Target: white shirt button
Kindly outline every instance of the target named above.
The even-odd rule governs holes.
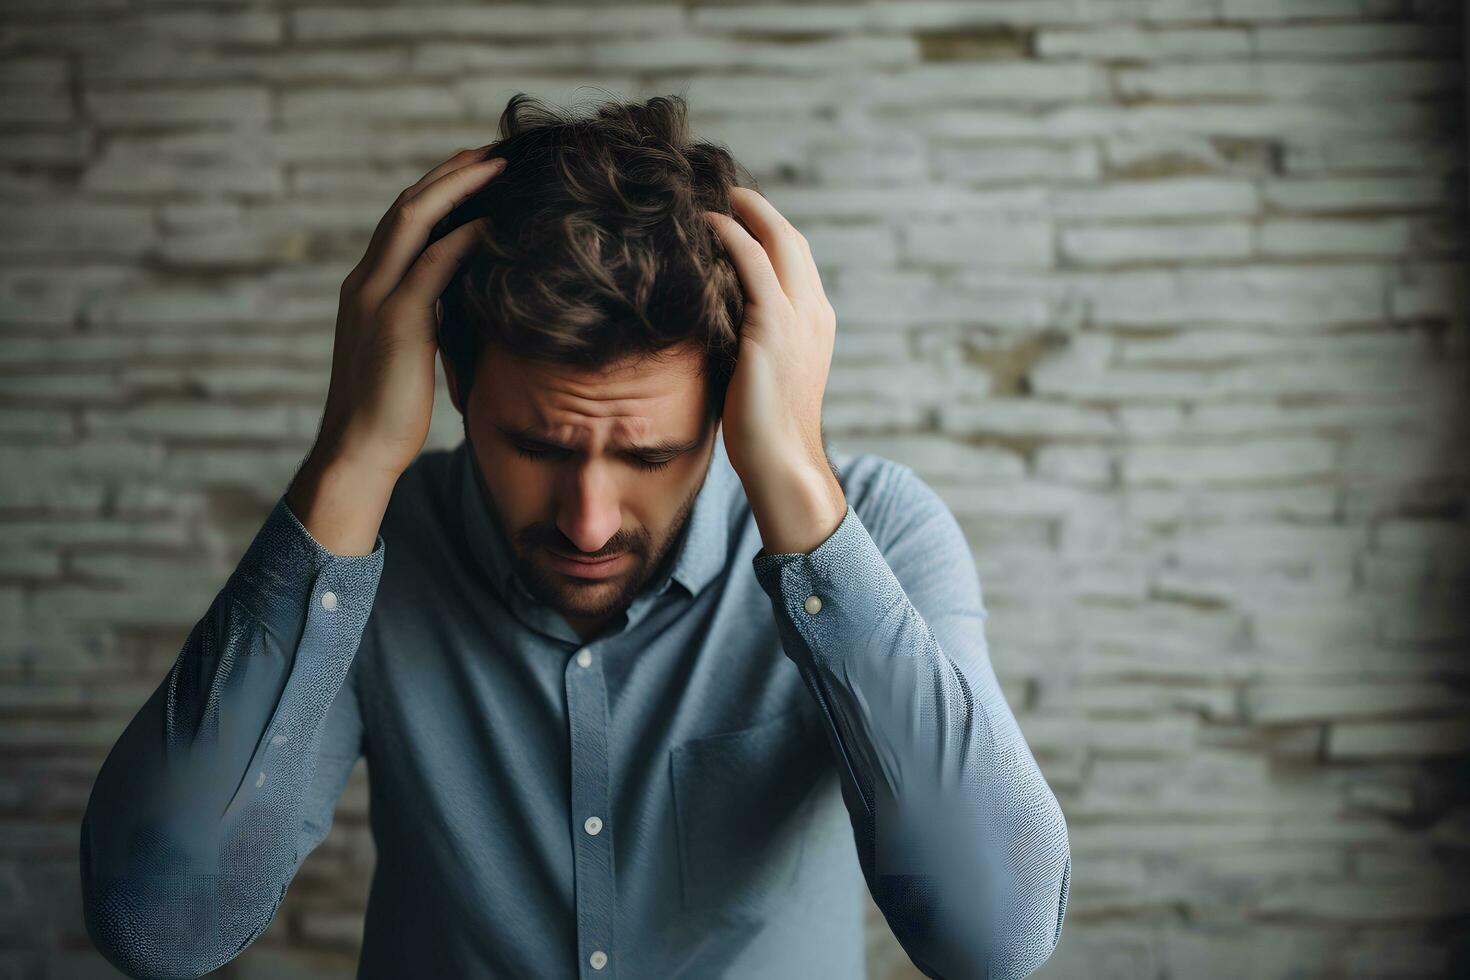
[[[805,601],[804,606],[807,613],[814,615],[818,613],[822,607],[821,599],[816,595],[809,595]]]
[[[579,650],[576,659],[578,664],[584,668],[590,666],[592,659],[592,651],[585,647]]]
[[[596,816],[591,816],[584,822],[584,828],[589,835],[597,835],[602,828],[603,824],[602,820]]]
[[[606,965],[608,957],[604,951],[596,950],[589,956],[589,962],[593,969],[600,970]]]
[[[337,595],[332,591],[325,591],[321,597],[321,603],[324,608],[328,610],[336,610],[338,603]]]

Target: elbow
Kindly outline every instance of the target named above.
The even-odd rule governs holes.
[[[83,881],[83,910],[86,932],[100,955],[125,976],[137,978],[200,978],[220,963],[193,956],[198,951],[197,942],[189,941],[178,928],[160,928],[158,909],[153,896],[123,879],[113,878],[98,882]]]
[[[1049,818],[1044,829],[1034,835],[1034,846],[1005,860],[995,851],[986,852],[989,860],[979,877],[969,877],[968,901],[952,904],[947,920],[950,942],[943,944],[944,955],[935,957],[935,970],[928,975],[949,978],[985,978],[989,980],[1019,980],[1032,974],[1050,958],[1060,941],[1070,887],[1072,860],[1066,822],[1058,806],[1045,808]]]
[[[934,896],[944,888],[935,877],[908,880],[908,895],[900,895],[897,888],[887,894],[884,912],[901,946],[923,975],[940,980],[1020,980],[1030,975],[1049,959],[1059,943],[1070,881],[1071,861],[1064,844],[1058,864],[1048,862],[1042,880],[1033,877],[1043,866],[1034,866],[1030,875],[1014,874],[990,880],[988,888],[969,882],[964,900],[924,902],[921,896]],[[923,910],[920,916],[913,915],[915,909]]]
[[[239,908],[232,912],[221,904],[221,882],[218,875],[157,872],[104,873],[93,861],[84,824],[80,860],[82,911],[86,933],[99,954],[125,976],[137,978],[199,978],[232,960],[264,927],[240,942],[232,941],[233,924],[256,920],[255,911]]]
[[[1068,832],[1064,818],[1058,806],[1054,811],[1050,832],[1042,835],[1029,863],[1017,872],[1013,892],[1018,913],[996,947],[995,965],[987,977],[1025,978],[1048,960],[1060,942],[1070,888],[1072,863]]]

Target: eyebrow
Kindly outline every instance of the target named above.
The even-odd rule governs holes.
[[[686,442],[675,440],[662,440],[655,442],[620,447],[622,451],[633,454],[651,456],[674,456],[686,453],[698,448],[703,440],[696,439]],[[510,439],[538,447],[568,451],[577,451],[575,447],[565,446],[529,428],[511,428],[497,424],[496,428]]]

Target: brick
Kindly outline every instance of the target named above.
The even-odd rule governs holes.
[[[945,497],[957,517],[1003,518],[1020,519],[1036,517],[1057,518],[1069,516],[1077,512],[1085,500],[1086,494],[1076,489],[1034,480],[1018,480],[1001,484],[977,486],[960,483],[950,484],[936,479],[932,486]]]
[[[1338,516],[1338,494],[1334,487],[1325,483],[1315,484],[1232,488],[1190,487],[1179,489],[1157,489],[1139,488],[1131,493],[1131,516],[1142,522],[1162,526],[1192,526],[1209,527],[1239,521],[1325,521]]]
[[[951,481],[995,482],[1022,477],[1025,473],[1025,462],[1018,453],[997,448],[971,446],[953,439],[919,435],[896,437],[869,435],[848,437],[841,440],[841,449],[857,453],[873,453],[914,468],[924,478],[938,482]]]
[[[149,406],[88,414],[85,422],[89,432],[97,435],[138,439],[160,438],[213,439],[245,438],[252,439],[285,439],[314,436],[321,411],[303,405],[293,406],[258,407],[160,402]]]
[[[1142,262],[1245,258],[1252,252],[1252,227],[1244,223],[1215,222],[1159,225],[1115,225],[1066,228],[1061,231],[1060,246],[1064,260],[1085,265],[1102,265]]]
[[[72,197],[41,202],[20,202],[6,209],[0,219],[0,254],[23,254],[35,256],[58,253],[71,257],[87,254],[138,259],[157,243],[153,213],[148,206],[89,201]]]
[[[733,33],[780,34],[826,34],[864,30],[871,26],[874,20],[868,7],[823,4],[790,6],[766,5],[695,7],[690,10],[689,25],[696,30]]]
[[[1097,756],[1167,756],[1187,753],[1193,745],[1197,725],[1193,718],[1168,716],[1146,719],[1077,719],[1072,716],[1053,716],[1030,714],[1025,717],[1022,728],[1028,743],[1036,753],[1064,752],[1070,745],[1085,744]]]
[[[1248,454],[1241,452],[1235,442],[1215,445],[1139,446],[1128,449],[1122,460],[1122,478],[1125,483],[1164,483],[1177,485],[1214,484],[1300,479],[1325,475],[1333,471],[1336,458],[1333,444],[1327,440],[1302,438],[1252,441]]]
[[[990,147],[984,146],[938,146],[931,151],[936,175],[968,185],[1036,180],[1077,181],[1094,181],[1100,174],[1100,166],[1096,149],[1090,145],[1077,143],[1060,146],[1040,144]]]
[[[1345,212],[1387,208],[1396,210],[1450,204],[1450,189],[1446,181],[1432,177],[1395,178],[1283,179],[1267,181],[1264,187],[1265,201],[1272,207],[1287,211],[1310,212],[1320,211]]]
[[[356,118],[412,120],[453,118],[464,113],[463,103],[447,88],[441,85],[396,84],[389,86],[338,88],[316,88],[282,94],[280,105],[281,119],[296,124],[314,118]]]
[[[1156,216],[1252,214],[1258,207],[1258,196],[1253,185],[1245,181],[1204,178],[1175,178],[1166,180],[1113,183],[1094,188],[1060,189],[1052,194],[1052,207],[1058,216],[1069,218],[1140,218]]]
[[[1344,221],[1322,220],[1302,221],[1273,219],[1262,222],[1257,231],[1259,248],[1263,254],[1294,256],[1352,256],[1397,255],[1409,250],[1409,224],[1404,218],[1373,221]]]
[[[1331,19],[1358,16],[1365,12],[1364,0],[1220,0],[1220,15],[1227,20],[1256,21]]]
[[[1460,718],[1431,720],[1333,725],[1326,750],[1331,759],[1376,759],[1442,757],[1470,754],[1470,722]]]
[[[897,264],[899,252],[893,229],[879,226],[808,225],[801,229],[811,244],[812,252],[819,267],[867,267],[890,268]]]
[[[705,69],[756,69],[785,72],[814,73],[824,70],[849,70],[856,66],[874,69],[905,69],[920,62],[916,41],[905,37],[862,36],[807,40],[797,43],[763,43],[750,40],[715,37],[682,37],[676,45],[654,36],[625,39],[609,38],[583,50],[585,68],[634,73],[653,71],[701,71]],[[885,75],[870,78],[870,89],[882,92],[881,78],[904,78],[904,74]]]
[[[281,43],[284,37],[282,18],[277,12],[264,10],[172,10],[144,12],[136,21],[140,32],[150,39],[193,44],[272,45]]]
[[[1286,173],[1292,175],[1316,175],[1338,171],[1362,171],[1399,172],[1420,176],[1427,173],[1442,173],[1457,168],[1464,159],[1464,148],[1458,143],[1426,136],[1377,137],[1370,135],[1359,138],[1347,135],[1324,135],[1315,137],[1288,138],[1284,141],[1283,164]]]
[[[872,77],[866,87],[865,100],[876,107],[988,102],[1037,103],[1094,100],[1107,94],[1106,78],[1098,67],[1082,63],[1042,63],[1016,61],[978,64],[959,63],[922,65],[900,72]]]
[[[978,4],[964,0],[912,0],[901,4],[884,4],[869,8],[874,27],[892,30],[938,30],[993,26],[999,24],[1023,26],[1052,24],[1063,25],[1107,23],[1122,17],[1135,18],[1150,22],[1210,20],[1217,15],[1217,0],[1123,0],[1080,4],[1063,0],[991,0]]]
[[[1199,136],[1183,135],[1156,135],[1141,133],[1110,138],[1103,141],[1104,159],[1109,170],[1118,175],[1138,174],[1151,176],[1170,174],[1177,175],[1213,173],[1230,169],[1230,162],[1213,140]]]
[[[1463,74],[1455,62],[1404,60],[1338,64],[1327,62],[1288,63],[1265,61],[1193,61],[1189,63],[1119,69],[1114,76],[1119,92],[1127,96],[1184,100],[1201,98],[1286,100],[1292,98],[1315,99],[1368,99],[1383,103],[1383,111],[1391,111],[1389,100],[1435,94],[1456,89],[1463,85]]]
[[[1052,229],[1049,221],[999,218],[988,222],[960,221],[915,221],[907,223],[901,230],[901,257],[907,261],[932,266],[959,264],[969,267],[1044,268],[1053,265]]]
[[[81,66],[82,79],[90,86],[119,85],[189,81],[202,83],[269,82],[281,85],[341,82],[380,83],[384,78],[431,73],[428,68],[414,59],[422,57],[424,52],[386,49],[316,50],[297,48],[225,49],[169,43],[151,37],[138,43],[88,54]],[[460,67],[449,63],[433,65],[439,72]]]
[[[981,399],[961,397],[939,406],[939,428],[944,432],[959,435],[1029,436],[1059,438],[1093,438],[1114,436],[1119,433],[1119,428],[1107,412],[1038,398],[989,398]]]
[[[1299,25],[1255,28],[1252,35],[1255,54],[1276,57],[1319,57],[1328,58],[1396,55],[1449,54],[1455,51],[1458,43],[1451,33],[1427,24],[1364,23]]]
[[[58,126],[74,123],[75,112],[70,95],[63,90],[37,91],[26,92],[17,87],[13,87],[0,97],[0,124],[17,128],[22,125],[51,125]]]
[[[1059,482],[1098,486],[1105,486],[1113,482],[1113,454],[1108,450],[1095,446],[1052,445],[1043,447],[1036,453],[1035,470],[1038,477]]]
[[[708,70],[690,79],[683,91],[691,106],[699,105],[701,112],[762,112],[778,105],[783,112],[809,111],[839,103],[849,87],[842,78],[819,76],[803,80],[800,85],[794,85],[789,77],[782,75],[765,75]],[[916,148],[890,144],[871,147],[875,151],[885,150],[890,153],[914,153]],[[848,142],[844,141],[833,149],[847,149]]]
[[[1426,682],[1389,684],[1385,683],[1346,682],[1330,684],[1294,684],[1270,681],[1247,689],[1244,700],[1250,720],[1261,723],[1276,724],[1314,720],[1367,719],[1441,712],[1463,711],[1469,706],[1467,697],[1444,685]]]
[[[187,89],[145,88],[118,90],[89,88],[83,92],[84,103],[91,118],[106,126],[208,123],[227,118],[237,125],[266,123],[271,116],[269,94],[264,86],[240,85],[234,86],[193,87]]]
[[[55,90],[65,86],[70,76],[70,67],[67,58],[52,56],[19,56],[11,55],[0,67],[0,84],[7,86],[37,87]]]
[[[74,130],[63,132],[42,132],[13,129],[7,135],[5,140],[0,140],[0,162],[47,166],[78,167],[91,155],[93,139],[91,134]]]
[[[1452,115],[1444,110],[1411,102],[1396,104],[1393,112],[1384,112],[1381,104],[1356,99],[1329,102],[1236,104],[1216,103],[1058,106],[1029,112],[1005,108],[936,109],[911,111],[905,118],[912,131],[941,139],[1078,139],[1092,137],[1120,137],[1132,134],[1205,136],[1219,138],[1306,138],[1314,136],[1399,137],[1422,139],[1454,125]]]
[[[112,148],[85,170],[80,183],[84,190],[98,194],[156,195],[210,192],[277,195],[285,192],[284,176],[279,168],[269,163],[221,160],[204,163],[187,161],[146,154],[123,148]]]
[[[1172,29],[1147,30],[1132,26],[1118,26],[1088,31],[1060,30],[1040,30],[1035,37],[1035,48],[1042,57],[1080,57],[1090,59],[1112,59],[1136,61],[1157,61],[1249,54],[1252,48],[1250,32],[1242,28]]]
[[[357,7],[316,7],[294,10],[289,13],[290,35],[295,42],[333,42],[384,39],[395,41],[423,37],[551,37],[582,36],[597,38],[627,34],[666,33],[681,26],[683,10],[674,5],[630,5],[607,9],[591,6],[551,7],[522,3],[483,8],[464,5],[438,8],[398,7],[365,8]]]
[[[1106,280],[1080,280],[1077,290],[1089,298],[1095,322],[1144,326],[1166,326],[1192,322],[1247,324],[1318,323],[1356,323],[1378,321],[1384,314],[1383,268],[1342,264],[1330,266],[1245,266],[1178,270],[1174,272],[1111,273]]]
[[[1291,338],[1268,333],[1239,330],[1203,328],[1172,333],[1164,337],[1128,339],[1118,344],[1117,355],[1120,364],[1195,366],[1201,364],[1213,364],[1285,354],[1301,346]],[[1207,411],[1239,414],[1254,419],[1257,412],[1270,413],[1273,419],[1286,413],[1271,406],[1244,404],[1232,404],[1225,406],[1203,405],[1194,407],[1187,420],[1182,414],[1171,418],[1164,424],[1156,421],[1150,428],[1153,432],[1189,430],[1197,431],[1197,416]]]

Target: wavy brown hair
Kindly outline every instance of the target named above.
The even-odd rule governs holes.
[[[477,239],[443,294],[439,342],[455,374],[462,407],[466,405],[481,351],[489,343],[528,360],[596,369],[631,356],[651,356],[689,343],[702,353],[707,425],[719,418],[736,357],[744,303],[738,275],[703,210],[732,214],[730,190],[742,175],[751,187],[755,181],[722,145],[689,140],[686,103],[680,96],[654,97],[643,103],[603,102],[585,116],[569,116],[522,92],[511,97],[499,120],[500,138],[486,154],[508,160],[505,169],[436,225],[431,241],[463,222],[486,216]]]

